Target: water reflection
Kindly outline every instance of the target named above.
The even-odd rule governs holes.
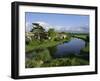
[[[82,40],[77,38],[74,38],[68,42],[65,42],[56,46],[52,47],[49,47],[48,49],[52,57],[56,58],[61,57],[67,56],[69,54],[79,54],[81,49],[85,47],[86,44],[85,41]],[[26,54],[26,60],[29,59],[33,58],[36,53],[36,50],[35,50],[30,53]]]
[[[85,41],[82,40],[77,38],[73,38],[71,41],[67,42],[64,43],[56,46],[56,51],[53,51],[54,58],[55,57],[61,57],[65,55],[72,54],[79,54],[81,49],[85,47]]]

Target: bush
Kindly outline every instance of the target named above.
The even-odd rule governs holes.
[[[88,65],[90,63],[88,61],[74,57],[72,58],[59,58],[53,59],[47,63],[42,64],[41,68],[42,67],[51,67],[64,66],[73,66],[84,65]]]
[[[27,46],[30,42],[31,41],[27,38],[25,38],[25,42]]]
[[[51,56],[48,50],[49,49],[44,48],[41,48],[34,50],[34,54],[30,56],[32,56],[30,59],[26,61],[26,68],[40,67],[41,67],[43,63],[48,61],[51,60],[52,57]]]
[[[30,41],[29,45],[32,46],[34,46],[39,45],[40,41],[38,40],[34,40]]]
[[[58,59],[53,59],[47,63],[45,63],[41,66],[44,67],[49,67],[62,66],[67,66],[71,65],[71,61],[67,58],[56,58]]]
[[[38,49],[37,53],[34,58],[37,60],[47,61],[51,59],[51,56],[48,49],[44,48],[46,49],[41,49],[43,48],[39,49]]]
[[[76,59],[78,58],[73,58],[71,61],[71,65],[81,65],[80,60]]]
[[[40,67],[43,62],[42,61],[38,61],[33,59],[34,60],[27,60],[25,64],[26,69],[27,68]]]
[[[89,54],[89,43],[87,43],[85,47],[81,49],[81,53],[84,54]]]
[[[79,58],[73,58],[71,62],[72,67],[73,66],[78,65],[88,65],[89,63],[89,61]]]
[[[58,41],[62,40],[58,37],[54,39],[54,41]]]

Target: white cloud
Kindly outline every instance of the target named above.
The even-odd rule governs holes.
[[[45,22],[41,21],[38,21],[33,23],[38,23],[42,26],[43,26],[46,31],[50,28],[52,28],[54,27]]]
[[[32,28],[32,24],[30,22],[26,22],[25,26],[26,24],[26,32],[30,31]]]
[[[83,26],[78,27],[66,26],[56,26],[56,30],[59,31],[74,32],[78,32],[87,33],[89,32],[89,30],[88,26],[81,27]]]
[[[38,23],[42,26],[43,26],[46,31],[51,28],[53,28],[57,31],[61,31],[72,32],[84,32],[82,33],[86,32],[85,33],[89,32],[89,30],[88,26],[81,27],[83,26],[78,27],[66,26],[58,26],[60,25],[56,26],[58,25],[53,26],[46,22],[41,21],[37,21],[33,23]],[[32,23],[26,22],[26,31],[30,31],[32,28]]]

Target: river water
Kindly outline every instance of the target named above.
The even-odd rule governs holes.
[[[56,49],[53,55],[55,56],[53,57],[61,57],[65,55],[72,54],[79,54],[81,49],[85,47],[85,41],[81,39],[75,38],[74,38],[68,42],[65,42],[56,46]]]
[[[85,41],[81,39],[75,38],[71,39],[69,42],[65,42],[56,46],[49,48],[48,49],[53,56],[54,57],[56,58],[63,57],[69,54],[79,54],[81,50],[81,49],[85,47]],[[26,59],[30,58],[34,56],[34,51],[28,54],[26,54]]]

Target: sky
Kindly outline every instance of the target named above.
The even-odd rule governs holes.
[[[26,23],[25,22],[26,26],[26,31],[30,31],[32,27],[32,23],[39,23],[41,25],[47,30],[50,28],[53,28],[58,31],[62,31],[73,32],[83,32],[81,33],[85,32],[85,33],[89,32],[89,16],[87,15],[81,15],[67,14],[61,14],[47,13],[41,13],[29,12],[25,12],[25,17],[26,21],[25,19]]]

